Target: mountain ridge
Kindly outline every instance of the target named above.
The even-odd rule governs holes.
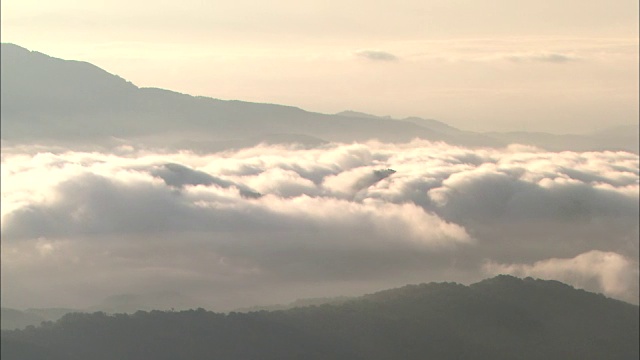
[[[27,51],[16,51],[14,46],[6,47],[3,43],[2,72],[3,89],[2,96],[2,135],[5,140],[77,139],[113,136],[121,137],[160,136],[164,140],[182,137],[202,137],[206,140],[225,140],[261,136],[277,133],[302,134],[333,141],[363,140],[380,133],[384,141],[407,141],[416,136],[441,138],[436,132],[416,126],[398,126],[384,121],[361,121],[305,111],[297,107],[198,97],[158,88],[140,88],[114,75],[106,75],[96,67],[79,70],[79,62],[58,59]],[[98,84],[107,84],[89,89],[83,88],[88,78],[94,78],[99,72],[105,79],[92,81]],[[87,113],[91,116],[91,127],[87,127]],[[94,104],[98,93],[103,94],[98,104]],[[69,89],[76,89],[79,93],[65,93]],[[84,80],[73,81],[77,76]]]
[[[87,62],[59,59],[12,44],[2,43],[2,139],[4,144],[34,143],[72,146],[91,145],[113,147],[123,143],[114,141],[114,137],[129,143],[140,143],[153,147],[184,148],[185,141],[198,143],[202,150],[217,149],[224,146],[237,147],[247,146],[275,134],[298,135],[298,139],[279,139],[283,143],[297,142],[307,146],[315,146],[319,142],[350,142],[376,139],[385,142],[406,142],[418,138],[431,141],[442,141],[455,145],[477,147],[502,147],[515,142],[551,150],[618,150],[638,152],[638,137],[602,136],[513,133],[477,133],[461,130],[436,120],[416,118],[394,119],[350,111],[333,115],[310,112],[294,106],[258,103],[190,95],[159,88],[139,87],[124,79]],[[315,139],[306,144],[304,136]]]
[[[420,359],[433,357],[441,359],[564,359],[569,358],[592,359],[632,359],[638,356],[638,306],[574,288],[556,281],[524,279],[503,275],[467,286],[455,283],[428,283],[386,290],[339,303],[307,306],[285,310],[222,314],[199,309],[176,312],[142,311],[130,315],[82,314],[68,314],[58,321],[19,331],[2,331],[2,355],[5,360],[65,358],[71,360],[85,358],[99,359],[186,358],[195,360],[209,358],[242,359]]]

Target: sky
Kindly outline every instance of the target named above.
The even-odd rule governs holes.
[[[541,131],[557,133],[585,133],[617,125],[638,123],[638,2],[633,0],[493,1],[454,0],[352,1],[271,0],[205,1],[122,1],[99,2],[68,0],[52,2],[6,0],[1,3],[1,40],[57,57],[91,62],[140,86],[165,88],[194,95],[291,105],[326,114],[352,110],[398,118],[413,116],[436,119],[469,131]]]

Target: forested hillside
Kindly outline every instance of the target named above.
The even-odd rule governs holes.
[[[138,312],[132,315],[68,314],[55,323],[44,323],[41,327],[2,332],[2,356],[4,360],[21,359],[333,359],[638,359],[638,307],[573,288],[558,282],[500,276],[469,286],[452,283],[435,283],[409,286],[368,295],[336,305],[302,307],[283,311],[221,314],[201,309],[177,312]]]

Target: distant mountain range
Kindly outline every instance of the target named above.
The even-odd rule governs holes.
[[[514,142],[541,147],[550,150],[622,150],[638,152],[638,124],[632,124],[589,135],[557,135],[542,133],[478,133],[460,130],[438,121],[418,118],[395,119],[348,111],[332,115],[309,112],[295,107],[192,96],[155,88],[140,88],[128,81],[88,63],[58,59],[11,44],[2,44],[1,73],[1,127],[2,141],[6,144],[19,144],[32,143],[79,147],[96,146],[111,147],[129,143],[158,147],[204,151],[213,151],[251,146],[261,143],[296,143],[311,147],[331,141],[348,142],[376,139],[387,142],[404,142],[417,138],[467,146],[501,147]]]
[[[412,285],[324,305],[299,307],[281,311],[219,314],[203,310],[137,312],[131,315],[81,314],[67,314],[56,322],[20,331],[1,331],[2,360],[151,359],[266,359],[406,359],[564,359],[637,359],[639,355],[638,339],[639,335],[638,306],[611,299],[571,287],[556,281],[521,279],[503,275],[468,286],[452,283],[436,283]]]
[[[167,291],[163,292],[158,292],[131,294],[119,294],[108,297],[98,304],[82,309],[58,308],[32,308],[24,310],[13,309],[5,307],[1,308],[0,321],[1,329],[5,330],[22,329],[30,325],[35,326],[47,321],[56,321],[68,313],[80,312],[87,313],[98,312],[98,311],[111,314],[120,313],[133,313],[140,310],[146,311],[157,310],[184,310],[193,308],[197,308],[201,304],[195,300],[176,292]]]
[[[28,326],[35,326],[39,325],[43,322],[50,321],[56,321],[66,314],[78,311],[74,309],[60,308],[26,309],[27,310],[20,310],[2,307],[0,311],[0,321],[2,330],[22,329]]]

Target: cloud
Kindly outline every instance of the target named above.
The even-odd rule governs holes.
[[[598,264],[594,251],[618,256],[601,257],[603,266],[581,266],[612,272],[616,264],[638,261],[638,155],[621,152],[547,152],[526,146],[512,146],[501,149],[472,149],[419,140],[404,144],[367,143],[329,144],[310,149],[264,146],[213,154],[171,153],[137,149],[107,153],[73,152],[2,148],[2,285],[4,305],[49,306],[88,306],[116,293],[174,291],[202,299],[202,305],[216,309],[253,305],[249,299],[259,298],[266,302],[285,302],[299,297],[336,295],[372,291],[413,282],[440,281],[476,282],[490,263],[497,270],[542,274],[542,268],[569,269],[560,262],[545,263],[550,259],[570,259],[578,254],[593,254],[575,261]],[[610,280],[605,279],[611,296],[630,300],[627,282]],[[530,269],[516,264],[537,264]]]
[[[372,61],[376,61],[389,62],[398,61],[399,59],[397,56],[388,52],[377,50],[362,50],[354,53],[359,57],[367,59]]]
[[[601,292],[609,296],[624,299],[631,302],[638,303],[638,262],[616,253],[593,250],[576,256],[572,258],[553,258],[536,262],[530,265],[524,264],[500,264],[488,261],[484,266],[484,270],[489,274],[510,274],[522,277],[528,276],[561,281],[591,291]]]
[[[518,63],[523,62],[536,62],[551,63],[560,64],[579,60],[576,57],[568,55],[557,53],[544,53],[542,54],[521,54],[504,56],[507,60]]]

